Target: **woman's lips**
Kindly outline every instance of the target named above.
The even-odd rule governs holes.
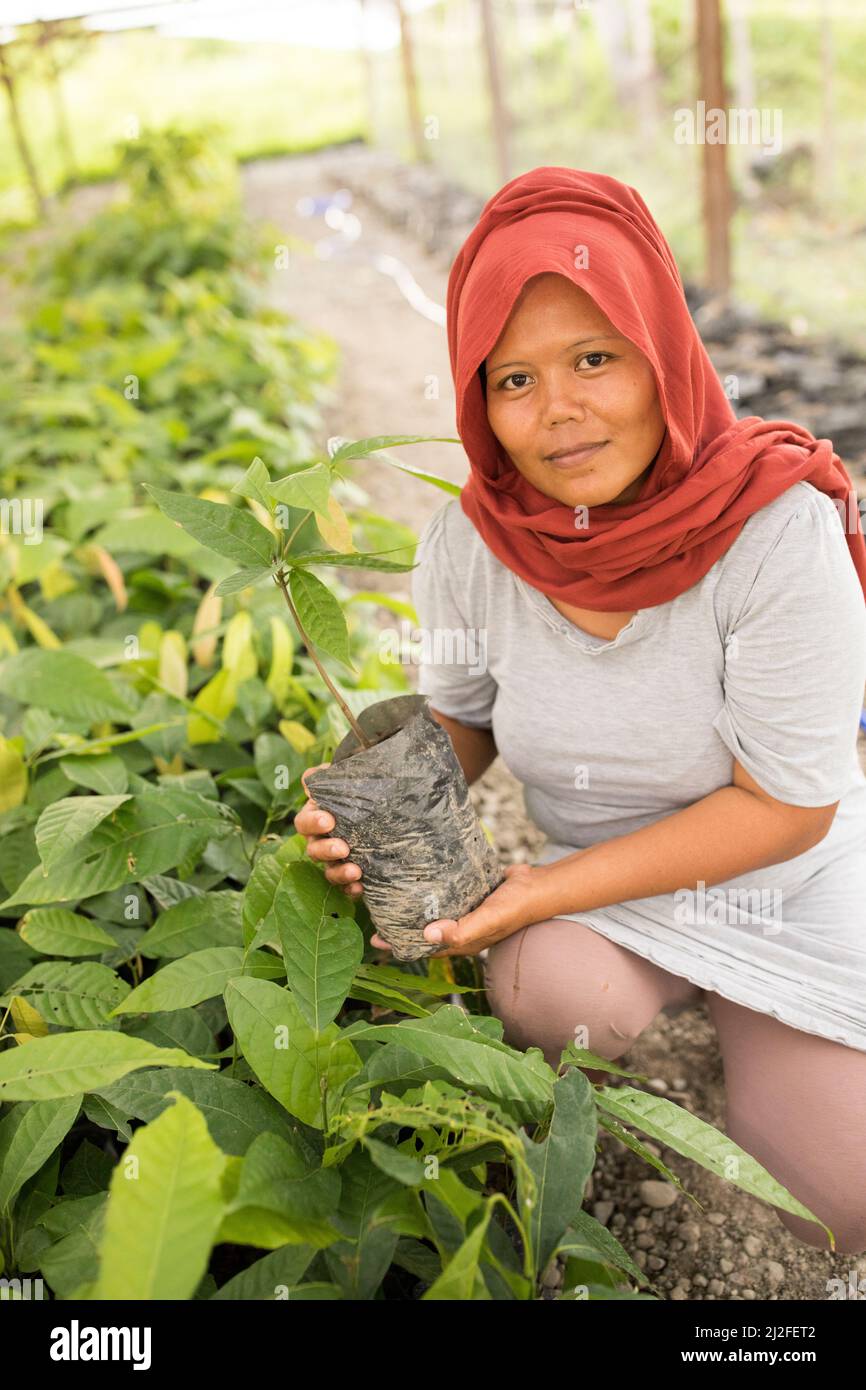
[[[544,460],[548,465],[558,469],[567,469],[583,461],[597,452],[606,445],[607,441],[597,445],[585,447],[554,458]]]

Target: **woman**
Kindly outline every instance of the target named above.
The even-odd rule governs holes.
[[[726,1079],[726,1131],[835,1232],[837,1252],[866,1251],[866,782],[856,756],[856,737],[866,678],[866,548],[850,480],[832,446],[791,422],[736,418],[694,326],[671,250],[637,192],[608,176],[544,166],[511,181],[489,200],[451,268],[447,312],[458,426],[472,470],[466,487],[432,516],[420,538],[412,591],[421,626],[472,635],[454,660],[422,667],[419,684],[473,782],[498,754],[524,786],[528,814],[549,838],[538,864],[510,866],[504,883],[467,917],[425,927],[444,955],[482,953],[491,1007],[515,1047],[540,1046],[553,1067],[570,1039],[611,1060],[622,1056],[654,1017],[704,999],[718,1035]],[[810,1245],[830,1247],[820,1226],[774,1209],[787,1228]],[[309,802],[294,822],[305,836],[333,828],[333,819]],[[349,847],[320,833],[308,846],[314,859],[345,859]],[[345,863],[324,870],[352,896],[361,891],[358,866]]]

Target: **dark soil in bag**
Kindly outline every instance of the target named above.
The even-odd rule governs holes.
[[[474,910],[505,878],[497,852],[487,839],[470,798],[468,785],[446,730],[432,716],[426,696],[404,695],[372,704],[357,717],[365,737],[376,742],[364,750],[353,731],[336,748],[332,763],[305,778],[312,799],[335,817],[334,837],[343,839],[349,847],[348,859],[361,867],[365,903],[378,933],[392,947],[395,961],[417,960],[443,948],[423,938],[423,926],[440,918],[456,919]]]

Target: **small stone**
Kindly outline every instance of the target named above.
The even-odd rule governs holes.
[[[679,1191],[671,1184],[666,1182],[654,1180],[645,1180],[639,1184],[638,1192],[642,1204],[655,1210],[661,1210],[671,1207],[677,1200]]]
[[[734,1263],[729,1259],[720,1259],[720,1268],[724,1273],[729,1274],[734,1270]]]
[[[652,1078],[647,1082],[650,1088],[660,1094],[665,1093],[668,1089],[668,1085],[662,1078]]]
[[[647,1266],[652,1270],[657,1271],[665,1268],[667,1262],[662,1258],[656,1255],[649,1255],[647,1259]]]
[[[655,1235],[644,1232],[637,1235],[635,1242],[637,1248],[647,1250],[652,1249],[656,1241]]]
[[[689,1244],[698,1244],[700,1237],[700,1228],[696,1222],[682,1222],[679,1227],[679,1232],[683,1239]]]
[[[563,1278],[563,1269],[555,1259],[550,1262],[542,1278],[542,1283],[545,1288],[551,1289],[555,1289],[561,1286]]]
[[[673,1289],[670,1295],[672,1301],[688,1301],[688,1291],[679,1285]]]
[[[771,1288],[776,1289],[780,1287],[784,1282],[786,1273],[784,1267],[778,1262],[770,1259],[766,1259],[765,1264],[767,1278]]]
[[[681,1276],[678,1280],[678,1285],[686,1290],[690,1290],[692,1285],[692,1280],[686,1276]]]
[[[743,1298],[747,1300],[754,1300],[757,1296],[755,1290],[750,1288],[744,1288],[743,1291]]]
[[[674,1092],[679,1092],[686,1091],[688,1087],[688,1083],[686,1079],[682,1078],[677,1078],[672,1081],[671,1086],[671,1090]]]
[[[647,1253],[642,1250],[635,1250],[633,1258],[635,1263],[641,1270],[645,1270],[647,1261]]]
[[[679,1252],[685,1249],[685,1242],[679,1239],[673,1239],[670,1243],[671,1250],[675,1252]]]
[[[639,1233],[647,1230],[649,1223],[646,1217],[642,1215],[638,1215],[632,1223],[634,1231]]]
[[[724,1237],[721,1243],[723,1249],[732,1249],[733,1245],[733,1240],[729,1237]]]
[[[621,1212],[616,1212],[613,1216],[611,1223],[612,1228],[619,1229],[626,1224],[626,1216]]]
[[[707,1219],[710,1224],[717,1226],[723,1225],[726,1221],[726,1217],[724,1213],[713,1211],[708,1214]]]
[[[725,1287],[722,1281],[718,1279],[712,1279],[708,1285],[708,1292],[715,1296],[721,1295],[725,1291]]]
[[[762,1251],[762,1244],[758,1237],[750,1235],[744,1239],[743,1246],[747,1254],[753,1257],[757,1257],[761,1255]]]
[[[599,1201],[594,1204],[592,1214],[599,1223],[606,1226],[613,1213],[614,1207],[612,1202],[608,1201]]]
[[[706,1276],[701,1273],[698,1273],[694,1275],[692,1283],[702,1288],[706,1288],[708,1281]]]
[[[656,1210],[651,1213],[650,1219],[652,1226],[658,1229],[664,1226],[667,1220],[667,1218],[664,1210]]]

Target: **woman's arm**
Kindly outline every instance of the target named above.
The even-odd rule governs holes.
[[[446,731],[450,738],[456,755],[467,781],[470,785],[484,774],[497,755],[496,745],[490,729],[468,726],[442,713],[431,705],[430,712]]]
[[[577,912],[635,899],[695,888],[700,881],[709,886],[795,857],[823,839],[831,825],[839,802],[822,807],[804,807],[787,804],[768,795],[735,759],[733,782],[677,812],[639,830],[587,848],[534,871],[535,921],[564,912]]]

